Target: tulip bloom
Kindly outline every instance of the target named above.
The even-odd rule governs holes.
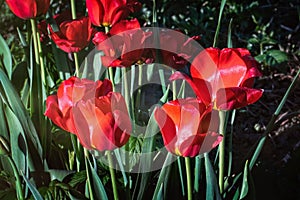
[[[166,149],[173,154],[185,157],[194,157],[200,154],[208,152],[217,146],[222,140],[222,136],[216,133],[215,130],[218,128],[214,126],[218,124],[217,115],[212,114],[212,110],[211,107],[206,107],[200,100],[193,98],[188,98],[186,99],[180,99],[166,103],[162,107],[155,110],[155,118],[159,126],[163,139]]]
[[[25,19],[35,18],[36,17],[42,14],[46,14],[50,4],[50,0],[21,0],[23,1],[17,0],[6,0],[6,2],[10,9],[14,14],[20,18]]]
[[[91,39],[93,33],[93,29],[91,25],[91,23],[88,17],[79,17],[78,19],[72,20],[68,19],[63,21],[61,21],[59,15],[54,17],[59,28],[59,30],[55,31],[54,31],[50,25],[48,27],[50,31],[50,36],[57,46],[64,51],[68,53],[78,52],[84,48],[88,45]]]
[[[145,44],[146,39],[153,33],[149,32],[144,32],[140,27],[139,23],[136,18],[132,20],[124,20],[114,25],[108,34],[101,32],[96,33],[93,39],[94,44],[96,45],[98,50],[102,50],[104,52],[104,56],[101,56],[102,62],[104,66],[109,67],[117,67],[121,66],[124,67],[128,67],[136,63],[140,63],[147,62],[147,58],[144,58],[143,56]]]
[[[190,38],[183,34],[178,31],[170,30],[163,30],[159,32],[159,44],[150,44],[146,45],[156,47],[152,51],[156,61],[157,62],[164,64],[174,69],[181,69],[185,67],[190,61],[191,63],[193,58],[200,52],[199,44],[195,41],[200,40],[200,36],[194,36]],[[161,57],[159,61],[156,55],[158,49]],[[155,39],[153,38],[152,42],[155,43]]]
[[[206,105],[213,104],[215,109],[224,110],[228,110],[240,108],[256,102],[262,95],[263,91],[259,89],[253,89],[254,78],[261,75],[257,67],[258,65],[247,49],[237,48],[226,48],[221,50],[217,48],[208,48],[197,55],[192,63],[190,70],[191,77],[181,73],[177,72],[171,76],[170,80],[179,79],[186,79],[193,89],[197,97],[201,99]]]
[[[124,98],[118,93],[112,92],[112,84],[107,78],[103,81],[93,81],[85,79],[80,79],[75,77],[71,77],[63,82],[59,87],[56,95],[52,95],[47,98],[45,115],[50,118],[53,122],[55,124],[63,129],[76,135],[83,146],[88,149],[96,149],[100,151],[107,150],[112,150],[125,144],[128,140],[131,129],[131,125]]]
[[[86,0],[86,6],[88,10],[88,14],[90,18],[93,25],[98,26],[111,26],[115,24],[121,20],[127,18],[130,13],[138,11],[141,7],[141,3],[135,0]]]
[[[84,79],[80,79],[76,77],[72,77],[62,82],[58,89],[57,94],[49,96],[46,101],[46,108],[45,115],[51,119],[56,125],[65,130],[72,133],[76,134],[76,128],[73,121],[72,107],[74,107],[76,103],[82,100],[86,101],[90,99],[95,99],[93,98],[106,95],[112,91],[112,86],[111,82],[107,79],[103,81],[97,81],[95,82],[90,80]]]
[[[107,95],[86,101],[81,101],[73,108],[74,120],[77,130],[77,135],[82,145],[88,149],[97,149],[98,151],[111,150],[122,146],[127,143],[129,139],[131,130],[131,124],[126,105],[124,98],[122,97],[120,93],[111,92]]]

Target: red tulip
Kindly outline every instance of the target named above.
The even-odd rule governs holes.
[[[222,110],[229,110],[244,107],[257,101],[262,95],[263,91],[259,89],[252,89],[254,78],[261,75],[257,67],[257,63],[247,49],[237,48],[226,48],[221,50],[217,48],[209,48],[198,54],[192,63],[190,70],[191,74],[191,78],[188,76],[177,72],[171,76],[171,80],[182,78],[187,80],[193,89],[196,95],[207,105],[213,103],[214,108]]]
[[[127,143],[129,139],[131,130],[131,124],[126,105],[124,98],[118,93],[112,92],[108,94],[108,95],[86,101],[81,101],[77,103],[73,110],[74,116],[74,120],[77,130],[77,135],[82,145],[88,149],[97,149],[98,151],[111,150],[122,146]]]
[[[137,19],[129,20],[124,20],[114,25],[108,34],[101,32],[96,33],[93,41],[96,46],[97,44],[97,49],[103,51],[105,55],[101,57],[103,65],[107,67],[117,67],[121,66],[126,67],[130,66],[136,63],[141,63],[146,62],[147,59],[143,57],[144,50],[145,44],[146,39],[151,35],[151,32],[145,32],[141,29]]]
[[[50,0],[6,0],[6,2],[10,9],[14,14],[20,18],[25,19],[35,18],[36,17],[42,14],[46,14],[50,4]]]
[[[192,61],[191,59],[197,55],[200,51],[200,45],[195,41],[201,38],[198,36],[194,36],[190,38],[183,34],[178,31],[170,30],[160,30],[159,33],[159,43],[155,45],[155,39],[151,40],[154,44],[147,44],[147,46],[152,46],[155,48],[152,50],[156,61],[166,65],[174,69],[180,69],[185,67],[188,63]],[[161,57],[159,61],[156,54],[158,49]]]
[[[80,51],[88,45],[91,39],[93,33],[93,29],[91,25],[91,23],[88,17],[79,17],[78,19],[72,20],[70,18],[66,18],[62,21],[60,16],[59,15],[54,17],[59,28],[60,29],[56,31],[51,28],[50,24],[48,27],[50,31],[50,35],[52,39],[56,44],[59,48],[68,53]]]
[[[163,105],[162,107],[155,110],[155,118],[159,126],[163,139],[166,149],[170,152],[177,155],[185,157],[194,157],[200,154],[208,152],[212,149],[216,147],[222,140],[222,136],[216,133],[215,130],[217,129],[216,125],[218,124],[217,115],[212,114],[212,110],[211,107],[207,107],[197,99],[191,98],[181,99],[169,102]]]
[[[112,92],[112,83],[107,78],[103,81],[93,81],[85,79],[80,79],[75,77],[71,77],[60,85],[56,95],[52,95],[47,98],[45,115],[51,119],[57,126],[76,135],[83,146],[88,149],[96,149],[100,151],[107,150],[112,150],[125,144],[129,140],[131,129],[131,124],[124,98],[118,93]]]
[[[133,12],[138,11],[141,7],[141,3],[135,0],[86,0],[86,6],[88,10],[88,13],[92,23],[96,26],[111,26],[115,24],[121,20],[127,18],[130,13]]]
[[[56,125],[69,132],[76,134],[76,128],[74,124],[73,118],[72,109],[77,102],[82,101],[87,101],[96,97],[104,96],[108,94],[108,93],[112,91],[112,85],[110,81],[106,79],[103,81],[97,81],[95,82],[90,80],[84,79],[80,79],[76,77],[72,77],[66,80],[60,85],[58,89],[57,94],[49,96],[46,101],[46,108],[45,115],[51,119]]]

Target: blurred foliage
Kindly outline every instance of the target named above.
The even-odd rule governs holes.
[[[241,47],[248,48],[251,52],[262,65],[262,68],[267,74],[274,71],[287,72],[287,61],[298,61],[300,54],[300,31],[300,9],[298,0],[279,0],[275,1],[265,0],[261,0],[250,2],[229,0],[226,4],[223,15],[219,40],[217,46],[221,48],[226,47],[228,27],[230,19],[233,19],[232,30],[232,35],[233,47]],[[178,0],[174,1],[170,0],[157,0],[156,3],[158,26],[179,30],[190,36],[197,35],[201,36],[200,44],[204,47],[208,47],[212,45],[217,22],[218,14],[220,5],[220,1],[194,0]],[[17,63],[23,58],[17,57],[22,55],[15,41],[20,41],[18,35],[16,27],[22,30],[26,27],[23,20],[17,18],[10,12],[5,3],[1,3],[0,23],[1,27],[6,27],[5,29],[1,29],[0,32],[9,44],[13,55],[15,55],[14,59]],[[138,17],[144,26],[152,26],[153,1],[140,0],[144,4],[141,11],[133,17]],[[63,10],[68,9],[69,5],[69,1],[65,0],[53,1],[51,9],[53,14],[58,13]],[[81,5],[77,5],[77,10],[82,13],[86,12],[84,3]]]
[[[233,47],[239,47],[248,48],[251,52],[262,65],[262,69],[268,73],[276,71],[287,72],[287,60],[298,61],[300,54],[300,31],[300,9],[298,0],[279,0],[275,1],[263,0],[248,2],[239,0],[237,1],[229,0],[226,4],[223,15],[219,40],[217,46],[221,48],[226,47],[228,27],[230,19],[233,19],[232,28],[232,35]],[[205,47],[212,46],[215,31],[217,24],[217,20],[219,12],[220,1],[192,0],[187,1],[183,0],[171,1],[173,0],[156,0],[158,22],[159,26],[175,29],[179,29],[190,36],[197,35],[201,36],[200,44]],[[152,1],[144,1],[145,7],[142,13],[146,24],[150,25],[152,21],[152,11],[153,5]]]

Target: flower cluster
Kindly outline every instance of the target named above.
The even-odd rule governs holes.
[[[218,110],[230,110],[240,108],[256,102],[262,95],[262,90],[253,89],[254,78],[261,75],[256,62],[247,49],[239,48],[228,48],[220,49],[211,47],[199,52],[193,44],[200,39],[198,35],[190,38],[179,35],[177,31],[164,30],[158,33],[150,29],[146,30],[141,27],[137,19],[127,19],[130,14],[139,10],[142,4],[135,0],[86,0],[86,5],[88,16],[81,16],[76,19],[72,19],[70,11],[53,16],[57,27],[42,25],[48,28],[51,38],[59,48],[68,53],[78,52],[86,47],[92,41],[97,49],[103,51],[102,64],[107,67],[128,67],[137,64],[156,62],[166,65],[177,71],[171,76],[170,80],[184,79],[189,83],[195,94],[196,98],[179,99],[168,102],[155,111],[155,118],[160,128],[163,140],[167,150],[176,155],[187,157],[192,157],[209,151],[218,145],[223,137],[217,133],[219,129],[214,125],[218,123],[218,116],[212,113]],[[109,150],[122,146],[128,141],[131,130],[131,124],[126,105],[122,95],[112,91],[112,85],[109,80],[95,81],[73,77],[61,83],[56,95],[52,95],[47,98],[45,115],[49,117],[57,126],[76,135],[86,149]],[[49,0],[28,0],[24,1],[6,0],[9,7],[20,18],[29,19],[46,13],[49,6]],[[101,28],[105,28],[105,32],[99,31]],[[44,31],[44,35],[48,32]]]

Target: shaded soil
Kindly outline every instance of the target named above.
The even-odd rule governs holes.
[[[299,189],[300,185],[300,81],[299,79],[288,97],[288,99],[277,119],[272,132],[268,134],[266,141],[257,163],[253,170],[253,174],[257,199],[300,199],[300,193]],[[249,151],[262,136],[268,123],[293,79],[299,66],[294,65],[294,69],[292,69],[287,73],[274,73],[271,75],[265,76],[257,80],[256,87],[264,89],[264,95],[258,102],[243,109],[237,111],[233,135],[233,149],[234,163],[242,163]],[[243,166],[235,166],[234,171],[243,169]]]

